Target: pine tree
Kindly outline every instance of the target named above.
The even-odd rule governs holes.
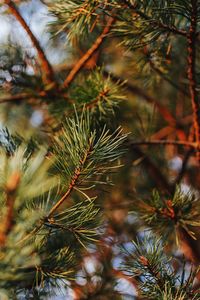
[[[200,211],[199,197],[200,181],[199,169],[200,159],[200,78],[199,72],[200,58],[200,0],[60,0],[26,1],[2,0],[0,16],[12,30],[6,41],[1,43],[0,76],[0,112],[1,116],[0,143],[0,299],[55,299],[63,294],[66,299],[97,299],[200,300],[200,247],[199,243]],[[30,24],[38,7],[44,10],[47,23],[43,35],[39,38]]]

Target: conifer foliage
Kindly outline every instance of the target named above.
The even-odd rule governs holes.
[[[97,299],[200,300],[200,244],[199,240],[200,214],[199,192],[200,188],[200,50],[200,0],[52,0],[1,0],[0,21],[6,21],[11,31],[4,42],[0,40],[0,114],[1,118],[0,143],[0,299],[60,299],[61,295],[72,300]],[[38,35],[31,23],[40,8],[46,14],[41,16],[46,23],[42,36]],[[44,25],[37,22],[37,29]]]

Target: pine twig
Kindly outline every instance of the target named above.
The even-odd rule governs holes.
[[[156,281],[156,284],[159,286],[160,290],[164,290],[165,286],[165,283],[160,273],[161,272],[159,272],[154,268],[146,257],[142,256],[140,256],[140,263],[146,268],[147,268],[148,271],[151,275]]]
[[[37,226],[29,233],[18,242],[20,244],[24,242],[30,237],[34,234],[38,233],[45,223],[47,221],[49,221],[54,213],[63,203],[69,196],[75,187],[79,178],[81,174],[82,169],[90,153],[91,149],[91,141],[89,141],[89,147],[84,156],[79,165],[75,170],[68,188],[64,195],[61,198],[51,209],[49,213],[45,218],[45,219],[40,221],[39,225]]]
[[[64,195],[62,197],[52,208],[49,213],[47,217],[48,220],[53,214],[62,204],[68,197],[71,193],[75,186],[81,174],[82,168],[83,168],[86,161],[91,151],[91,139],[89,142],[89,146],[84,156],[80,162],[78,167],[75,169],[74,174],[69,185],[68,189]]]
[[[66,78],[63,84],[63,88],[67,88],[71,83],[82,68],[95,52],[100,46],[105,38],[109,32],[113,23],[114,23],[115,19],[116,18],[110,17],[108,20],[107,24],[104,29],[102,33],[100,35],[95,41],[91,47],[80,59],[74,66]]]
[[[53,69],[48,60],[42,48],[41,47],[39,42],[34,35],[24,19],[19,12],[16,6],[13,2],[12,0],[4,0],[4,3],[7,4],[11,13],[18,21],[22,26],[28,35],[33,45],[37,51],[40,62],[42,68],[42,72],[44,84],[49,85],[52,87],[57,85],[54,79],[54,73]]]
[[[190,30],[188,38],[188,71],[189,87],[191,100],[192,104],[193,114],[193,123],[195,135],[195,140],[197,144],[197,158],[199,165],[200,163],[200,101],[196,87],[196,80],[195,76],[196,72],[196,41],[197,19],[197,15],[198,5],[197,0],[191,0],[191,21]]]
[[[49,213],[47,217],[48,220],[57,209],[68,197],[71,193],[74,188],[74,187],[76,184],[81,173],[79,168],[78,167],[75,171],[74,176],[73,176],[67,191],[62,197],[52,208]]]

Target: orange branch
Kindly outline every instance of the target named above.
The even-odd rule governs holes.
[[[197,0],[191,0],[191,22],[189,35],[188,40],[188,71],[189,87],[191,100],[192,104],[193,114],[193,122],[195,139],[197,146],[197,156],[198,162],[200,165],[200,101],[196,87],[196,75],[195,77],[196,71],[196,35],[197,25],[198,5]]]
[[[74,175],[71,181],[67,191],[62,197],[52,208],[49,213],[47,218],[49,219],[52,215],[57,209],[68,197],[71,193],[73,189],[77,182],[80,175],[80,170],[78,167],[75,171]]]
[[[48,85],[55,86],[56,84],[54,78],[54,73],[52,68],[47,58],[38,41],[32,32],[27,24],[24,19],[19,12],[15,4],[10,0],[4,0],[4,3],[7,4],[11,13],[18,21],[22,26],[28,35],[33,45],[37,51],[41,66],[43,74],[43,79],[44,83]]]
[[[111,16],[108,20],[107,24],[104,29],[103,31],[97,39],[96,39],[94,43],[91,47],[80,59],[75,65],[70,72],[66,78],[63,84],[63,87],[66,88],[69,86],[76,76],[81,69],[91,57],[100,46],[105,38],[109,32],[113,23],[114,23],[115,19],[112,17]]]
[[[15,193],[19,184],[20,180],[20,175],[18,172],[14,172],[9,179],[7,183],[5,191],[6,193],[6,208],[7,210],[5,216],[2,221],[2,223],[0,229],[0,246],[4,246],[7,237],[12,228],[13,225],[14,209]]]

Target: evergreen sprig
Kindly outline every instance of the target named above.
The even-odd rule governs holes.
[[[80,258],[80,251],[76,251],[80,245],[86,247],[90,242],[95,242],[97,235],[97,227],[99,223],[99,210],[96,206],[93,198],[86,194],[85,189],[91,188],[96,184],[101,182],[100,176],[108,173],[120,165],[112,165],[119,158],[124,151],[121,147],[126,138],[121,129],[117,129],[114,133],[110,133],[105,127],[99,132],[93,128],[90,112],[84,109],[80,116],[75,111],[75,118],[67,118],[62,131],[55,139],[52,152],[47,155],[47,149],[37,149],[31,151],[26,148],[24,142],[13,150],[12,155],[8,156],[5,150],[1,149],[0,162],[0,174],[1,210],[2,226],[0,231],[1,259],[0,267],[1,287],[12,287],[14,281],[17,286],[27,289],[30,283],[32,287],[45,288],[49,285],[53,285],[58,278],[71,279],[76,269],[77,262]],[[67,198],[73,190],[78,191],[84,199],[80,201],[77,197],[59,212],[60,206]],[[5,131],[6,142],[10,144],[12,140],[10,134]],[[24,251],[19,253],[22,246]],[[23,282],[22,287],[19,282]]]
[[[70,97],[76,105],[83,105],[87,108],[93,113],[98,112],[102,115],[106,115],[110,113],[114,113],[114,109],[119,105],[120,101],[126,99],[122,92],[123,90],[123,83],[117,82],[113,82],[110,76],[106,78],[104,77],[103,73],[100,69],[96,69],[96,70],[90,73],[87,77],[85,75],[84,79],[80,78],[80,81],[77,81],[72,87],[69,92],[70,93]]]
[[[179,300],[194,300],[199,299],[200,295],[198,291],[195,292],[193,289],[194,279],[195,281],[195,275],[198,270],[192,270],[188,276],[183,268],[182,273],[183,274],[179,275],[173,270],[173,265],[171,259],[165,255],[164,250],[164,246],[160,239],[148,235],[141,241],[133,242],[134,248],[134,252],[129,253],[126,249],[127,257],[126,256],[127,261],[125,264],[124,268],[126,272],[137,280],[139,284],[139,293],[143,298],[141,299],[158,300],[170,300],[174,299]]]
[[[114,30],[117,36],[123,37],[122,41],[121,43],[130,49],[140,48],[146,45],[150,45],[154,42],[154,47],[161,44],[161,43],[164,38],[170,42],[170,34],[175,35],[186,36],[186,31],[185,29],[186,23],[185,19],[179,17],[179,20],[176,19],[172,13],[173,9],[172,3],[169,4],[170,1],[137,1],[133,4],[129,1],[125,1],[129,9],[122,11],[121,9],[121,19],[116,24]],[[177,11],[176,16],[177,18]]]
[[[190,191],[186,193],[182,191],[180,187],[177,187],[172,199],[166,199],[164,196],[160,195],[158,191],[154,190],[150,199],[142,201],[138,204],[138,210],[141,218],[145,223],[156,231],[165,236],[167,236],[176,233],[176,231],[179,226],[185,229],[191,237],[195,239],[195,235],[191,227],[200,227],[199,219],[200,213],[198,203],[199,199],[198,195],[194,191]]]
[[[77,240],[82,246],[86,247],[85,244],[96,240],[97,234],[97,228],[99,224],[99,215],[98,217],[99,209],[95,205],[94,200],[90,198],[90,200],[77,203],[67,208],[62,210],[62,212],[55,214],[50,218],[44,220],[44,225],[49,232],[49,235],[55,235],[57,231],[62,233],[66,233],[68,235],[68,239],[67,244],[71,245],[73,241]]]
[[[58,33],[67,31],[68,35],[68,39],[72,41],[75,38],[88,34],[92,29],[92,24],[95,24],[98,15],[97,10],[99,6],[99,1],[94,0],[84,1],[77,0],[75,1],[66,1],[60,0],[52,3],[49,7],[49,12],[58,18],[51,24],[51,28],[53,29],[53,33],[59,34]]]
[[[80,117],[75,112],[75,118],[67,118],[63,126],[62,132],[56,139],[56,143],[54,143],[53,152],[55,153],[56,159],[55,164],[57,169],[63,178],[63,184],[68,187],[71,185],[71,189],[75,186],[80,191],[84,190],[84,188],[90,188],[94,184],[101,182],[100,175],[107,174],[119,165],[115,165],[109,168],[108,164],[113,164],[113,162],[117,161],[124,152],[124,149],[121,147],[128,135],[122,133],[122,129],[118,128],[115,132],[112,133],[105,127],[99,132],[93,129],[91,116],[89,110],[83,110]]]

